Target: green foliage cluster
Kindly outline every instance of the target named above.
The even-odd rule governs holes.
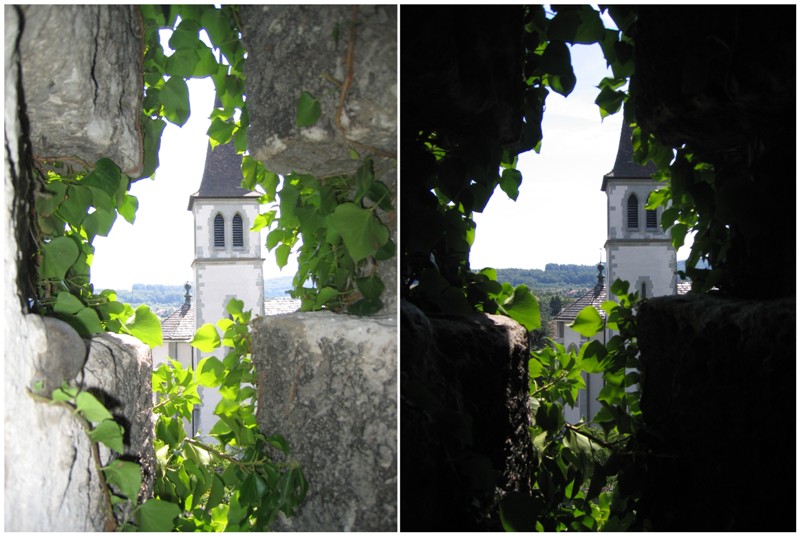
[[[534,424],[530,430],[535,455],[534,484],[530,492],[510,494],[501,501],[501,519],[506,530],[522,531],[603,530],[619,531],[629,529],[634,520],[635,494],[628,486],[622,486],[627,461],[635,455],[631,438],[641,426],[640,398],[635,313],[639,298],[637,293],[628,294],[628,283],[616,280],[609,290],[620,301],[607,301],[602,304],[605,318],[592,306],[581,311],[570,327],[588,338],[607,328],[617,331],[605,345],[596,340],[583,344],[578,352],[565,350],[564,346],[550,340],[546,348],[533,352],[529,363],[530,393]],[[563,408],[576,405],[579,391],[585,389],[584,373],[602,374],[604,386],[597,398],[602,407],[590,422],[566,423]]]
[[[203,352],[210,352],[222,346],[229,349],[223,361],[212,355],[201,360],[194,371],[173,360],[161,365],[153,374],[153,389],[159,399],[154,409],[157,417],[155,446],[157,461],[155,498],[175,506],[174,529],[181,531],[267,531],[281,511],[289,517],[305,497],[308,487],[301,468],[294,460],[283,461],[291,454],[286,439],[277,434],[266,435],[260,431],[256,419],[257,376],[250,355],[250,335],[248,329],[251,313],[243,310],[243,301],[232,299],[225,310],[231,316],[214,324],[205,324],[198,329],[191,344]],[[220,420],[208,433],[217,443],[207,443],[196,437],[187,437],[183,425],[191,421],[193,408],[201,402],[197,390],[201,387],[219,389],[222,398],[214,410]]]
[[[278,176],[266,170],[263,165],[246,156],[243,162],[245,173],[244,186],[252,190],[256,185],[264,187],[262,202],[275,204],[273,209],[258,216],[252,230],[272,227],[266,238],[266,249],[274,251],[279,268],[285,266],[292,249],[297,247],[298,271],[293,280],[292,296],[301,299],[301,311],[326,309],[360,315],[374,314],[382,309],[381,297],[385,286],[376,272],[377,262],[394,258],[396,247],[387,228],[378,217],[376,210],[394,211],[392,194],[384,183],[376,179],[373,160],[369,155],[362,160],[355,174],[329,177],[322,179],[306,174],[290,174],[284,177],[278,192]]]

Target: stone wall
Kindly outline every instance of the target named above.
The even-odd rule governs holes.
[[[477,314],[466,316],[426,315],[412,304],[401,301],[401,343],[403,350],[401,365],[401,468],[401,529],[405,531],[502,531],[498,516],[497,503],[502,496],[511,491],[530,493],[533,456],[528,429],[531,425],[528,398],[528,344],[525,328],[507,317]]]
[[[631,482],[643,494],[638,516],[643,527],[659,531],[795,531],[796,415],[796,305],[794,299],[758,301],[725,299],[708,295],[654,298],[643,303],[638,314],[640,347],[643,372],[641,409],[645,420],[645,431],[638,439],[640,450],[649,454],[638,459]]]
[[[292,450],[292,458],[300,462],[309,485],[308,498],[295,517],[283,522],[279,529],[305,532],[314,531],[336,532],[349,531],[395,531],[397,527],[397,327],[395,316],[361,318],[324,312],[314,312],[264,317],[254,321],[252,354],[259,376],[258,420],[265,433],[281,433],[288,441]]]
[[[121,164],[132,169],[139,165],[140,140],[123,114],[142,86],[129,72],[129,65],[136,69],[141,46],[131,44],[129,29],[138,25],[130,7],[5,6],[5,69],[4,264],[4,448],[5,488],[4,529],[10,531],[91,531],[111,528],[103,506],[98,477],[87,436],[77,421],[66,409],[35,401],[25,392],[41,379],[47,391],[67,380],[101,397],[126,429],[126,458],[140,460],[145,470],[142,494],[148,494],[152,487],[153,465],[149,350],[130,337],[103,335],[85,342],[73,329],[61,321],[25,314],[26,299],[33,271],[30,262],[30,204],[34,187],[31,172],[32,155],[49,156],[61,155],[93,160],[117,147]],[[109,460],[110,452],[100,449],[103,464]],[[105,98],[118,99],[113,106]]]

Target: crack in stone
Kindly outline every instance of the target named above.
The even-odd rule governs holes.
[[[62,494],[59,509],[59,513],[64,506],[66,497],[70,489],[72,481],[72,474],[75,467],[77,461],[78,451],[77,447],[73,443],[72,448],[72,460],[70,466],[69,472],[67,476],[67,482],[65,486]]]
[[[101,25],[101,8],[96,7],[96,15],[95,30],[93,38],[94,44],[93,51],[93,55],[90,72],[92,81],[94,85],[94,90],[93,105],[96,106],[97,104],[99,92],[99,84],[96,77],[96,70],[99,48],[99,37]]]

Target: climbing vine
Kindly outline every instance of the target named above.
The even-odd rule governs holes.
[[[280,511],[290,517],[305,498],[308,487],[299,464],[289,458],[290,450],[287,441],[279,434],[266,435],[260,431],[256,418],[257,376],[250,356],[249,311],[243,311],[243,301],[232,299],[225,308],[230,317],[213,324],[205,324],[198,329],[191,344],[202,352],[210,352],[223,346],[229,350],[223,361],[212,355],[201,360],[194,371],[171,359],[153,372],[153,388],[158,397],[154,412],[157,417],[155,447],[157,461],[155,498],[174,505],[175,530],[184,531],[268,531]],[[214,412],[220,419],[207,434],[217,442],[207,442],[198,437],[188,437],[184,427],[191,422],[194,406],[201,402],[197,390],[202,387],[219,389],[222,397]]]

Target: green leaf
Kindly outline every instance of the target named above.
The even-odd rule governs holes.
[[[232,120],[223,120],[217,117],[213,119],[213,120],[207,131],[208,136],[215,142],[222,145],[227,144],[231,139],[236,126]]]
[[[215,387],[219,386],[224,378],[225,372],[225,368],[220,360],[213,356],[202,359],[197,365],[196,373],[198,383],[206,387]]]
[[[162,132],[166,126],[166,122],[161,118],[156,119],[143,115],[142,118],[142,135],[144,148],[143,153],[143,168],[140,177],[149,177],[153,175],[159,164],[159,152]]]
[[[679,249],[684,243],[685,237],[688,232],[688,225],[681,223],[675,223],[670,230],[672,240],[672,244],[675,249]]]
[[[367,157],[363,163],[358,168],[355,175],[356,191],[354,198],[354,202],[359,203],[373,185],[374,180],[372,164],[372,158]]]
[[[117,208],[119,214],[123,216],[123,218],[131,224],[134,224],[136,212],[138,209],[138,200],[135,196],[125,193],[122,203]]]
[[[628,282],[620,279],[616,279],[612,284],[609,289],[611,293],[615,296],[620,297],[628,294],[629,286]]]
[[[117,459],[107,466],[100,469],[105,473],[105,477],[108,483],[113,485],[119,489],[121,493],[133,501],[136,501],[142,482],[141,468],[139,464],[132,462]]]
[[[88,209],[92,202],[92,196],[91,189],[82,185],[72,185],[68,187],[65,199],[58,209],[57,213],[63,217],[66,221],[74,226],[79,226],[85,216],[87,215]]]
[[[153,313],[147,305],[140,305],[136,310],[133,319],[126,324],[127,328],[133,336],[137,338],[152,348],[162,345],[163,339],[160,318]]]
[[[291,252],[291,247],[286,244],[280,244],[275,251],[276,262],[279,268],[282,268],[288,264],[288,258]]]
[[[604,361],[608,352],[603,344],[597,340],[593,340],[581,346],[579,354],[580,357],[581,369],[589,373],[599,373],[604,371],[606,367]]]
[[[148,500],[139,507],[135,512],[135,518],[139,531],[148,532],[170,532],[174,525],[173,520],[181,514],[181,508],[176,504],[154,498]]]
[[[206,510],[209,510],[219,505],[224,497],[224,483],[219,475],[214,474],[209,494],[205,506]]]
[[[591,337],[600,331],[603,327],[603,319],[596,309],[592,306],[588,306],[581,310],[578,314],[574,321],[568,326],[584,337]]]
[[[172,76],[164,85],[160,92],[161,101],[164,107],[164,117],[177,126],[183,126],[186,122],[190,114],[190,109],[188,87],[184,79],[178,76]]]
[[[513,295],[502,303],[503,310],[512,318],[521,324],[529,331],[537,329],[541,326],[540,313],[538,301],[526,285],[521,284],[515,287]]]
[[[500,187],[508,196],[512,200],[516,201],[519,194],[519,187],[522,181],[522,173],[515,169],[504,169],[500,179]]]
[[[82,224],[91,244],[93,237],[98,235],[103,236],[108,236],[116,220],[117,214],[113,208],[110,210],[105,210],[97,209],[86,217]]]
[[[296,126],[303,127],[314,125],[320,117],[321,111],[321,107],[318,101],[309,93],[307,91],[303,91],[298,101],[296,115]]]
[[[243,481],[240,491],[240,502],[243,504],[248,504],[256,506],[260,503],[262,498],[267,491],[267,487],[266,483],[262,477],[256,473],[252,473]]]
[[[89,421],[93,423],[99,423],[108,419],[114,419],[111,414],[99,400],[90,393],[86,391],[81,391],[76,397],[75,402],[77,410]]]
[[[380,277],[374,274],[373,276],[355,279],[358,290],[363,294],[365,298],[374,299],[379,299],[385,287]]]
[[[369,316],[378,313],[383,307],[383,302],[376,298],[364,298],[357,301],[348,307],[348,313],[353,315],[362,316]]]
[[[193,338],[190,342],[191,345],[203,352],[209,353],[220,346],[221,342],[218,331],[214,325],[209,323],[207,323],[197,329],[197,330]]]
[[[108,419],[101,422],[92,430],[88,434],[93,441],[101,443],[105,445],[109,448],[121,454],[124,454],[123,435],[125,430],[117,423],[113,419]]]
[[[79,255],[79,250],[77,245],[73,239],[65,236],[61,236],[53,239],[47,243],[42,247],[42,262],[40,266],[39,279],[54,279],[63,280],[68,270],[76,261]]]
[[[53,309],[55,313],[63,315],[73,315],[85,307],[85,306],[81,300],[68,292],[64,291],[58,293]]]
[[[103,326],[95,310],[87,307],[80,310],[72,317],[70,317],[64,319],[77,330],[84,337],[103,332]]]
[[[356,262],[373,255],[389,240],[389,231],[374,215],[371,210],[361,208],[352,203],[344,203],[339,205],[330,217],[331,224],[342,237],[346,248],[355,263]]]
[[[321,288],[317,294],[315,301],[315,306],[319,308],[325,305],[332,300],[338,298],[339,292],[336,288],[328,286]]]

